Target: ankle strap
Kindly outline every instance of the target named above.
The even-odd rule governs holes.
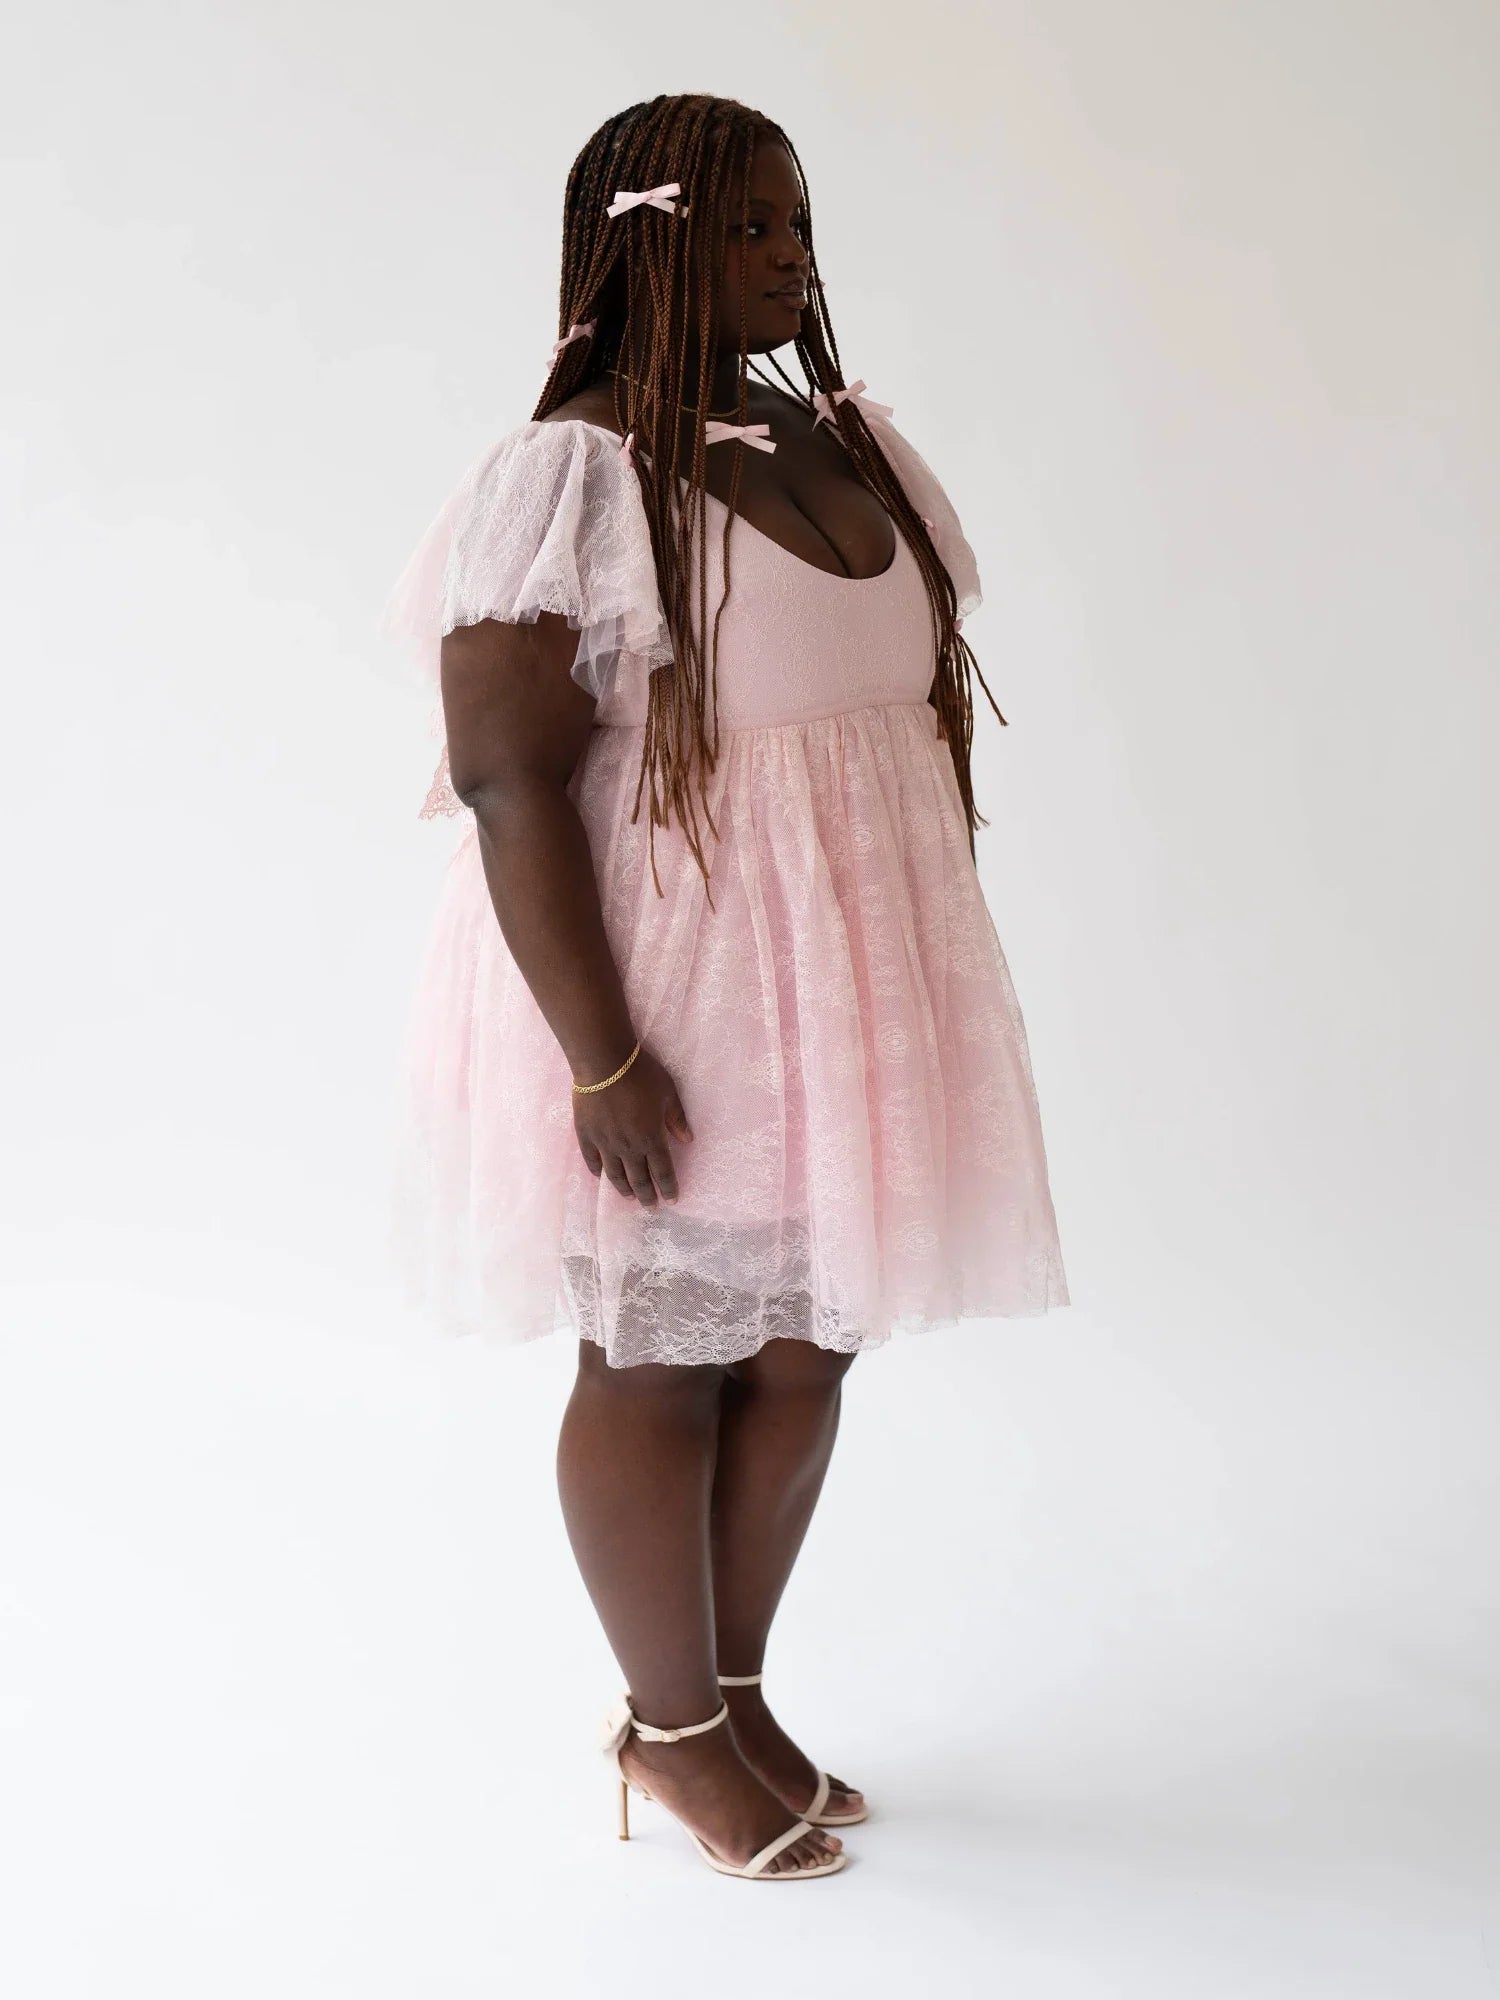
[[[756,1673],[751,1675],[741,1676],[734,1676],[718,1675],[718,1682],[720,1686],[742,1686],[759,1685],[763,1677],[762,1673]]]
[[[632,1712],[630,1725],[636,1735],[648,1742],[671,1743],[706,1732],[716,1727],[728,1717],[728,1703],[721,1703],[720,1709],[708,1721],[667,1729],[661,1729],[638,1720]]]

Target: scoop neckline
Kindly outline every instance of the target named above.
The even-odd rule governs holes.
[[[822,568],[795,554],[759,528],[745,516],[737,513],[734,517],[736,524],[741,524],[797,566],[840,585],[867,585],[882,582],[895,571],[905,539],[892,521],[895,546],[891,559],[882,570],[867,577],[856,577]],[[707,499],[722,510],[727,512],[727,504],[705,489]]]
[[[905,541],[892,518],[894,547],[891,559],[883,569],[867,577],[856,577],[825,569],[799,556],[757,526],[744,515],[737,513],[734,519],[797,567],[840,586],[866,586],[887,581],[896,571]],[[598,432],[618,448],[621,442],[620,436],[605,426],[580,418],[567,418],[560,421]],[[727,512],[727,504],[705,488],[705,499]],[[533,420],[539,425],[547,420]],[[679,485],[685,483],[679,474]]]

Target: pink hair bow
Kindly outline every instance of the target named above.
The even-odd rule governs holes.
[[[606,210],[608,216],[615,217],[635,207],[648,204],[669,213],[676,213],[678,203],[672,198],[681,194],[680,182],[672,182],[644,191],[616,191],[613,200]]]
[[[595,330],[596,322],[592,322],[571,325],[568,333],[554,343],[550,351],[550,359],[553,364],[567,346],[577,339],[590,337]]]
[[[705,425],[704,435],[706,444],[737,438],[761,451],[772,452],[778,447],[769,438],[770,423],[740,425],[710,419]]]
[[[819,392],[812,397],[812,401],[819,414],[815,421],[814,428],[826,418],[833,419],[835,405],[846,400],[853,400],[862,411],[875,411],[887,416],[892,414],[892,407],[878,403],[865,395],[866,385],[863,380],[858,380],[851,387],[835,390],[829,394]]]

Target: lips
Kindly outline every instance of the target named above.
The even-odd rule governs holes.
[[[768,296],[797,301],[801,303],[806,303],[807,292],[805,285],[793,285],[780,288],[769,293]]]

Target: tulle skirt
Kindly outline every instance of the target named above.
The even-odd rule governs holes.
[[[674,1078],[695,1137],[672,1141],[680,1198],[648,1208],[589,1171],[575,1136],[569,1067],[506,946],[489,898],[472,821],[449,862],[414,999],[402,1076],[392,1244],[408,1300],[444,1331],[510,1342],[568,1330],[603,1347],[610,1364],[732,1362],[774,1338],[799,1338],[842,1353],[882,1344],[892,1333],[985,1317],[1031,1316],[1068,1303],[1025,1025],[972,861],[953,764],[927,703],[892,702],[795,723],[727,731],[707,789],[719,839],[705,833],[713,906],[678,826],[656,829],[657,895],[648,858],[645,815],[630,823],[643,740],[639,727],[596,727],[570,789],[589,836],[602,910],[637,1035]]]

